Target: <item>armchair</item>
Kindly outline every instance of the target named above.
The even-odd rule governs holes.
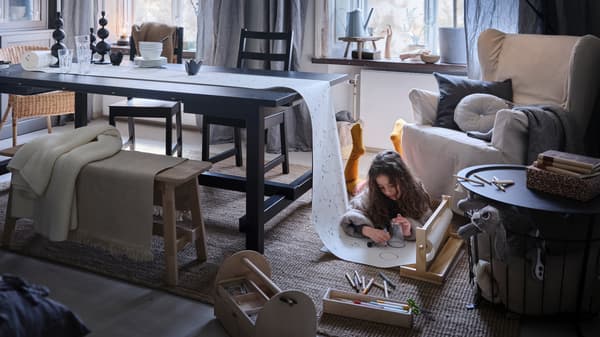
[[[583,137],[593,111],[600,87],[600,66],[597,61],[600,57],[600,39],[590,35],[581,37],[520,34],[508,34],[491,29],[482,32],[478,40],[478,50],[482,76],[484,81],[497,81],[512,80],[513,101],[515,105],[554,104],[563,108],[571,128],[578,131],[577,139],[566,139],[567,143],[576,144],[583,149]],[[500,163],[527,164],[528,134],[528,118],[522,111],[511,109],[501,109],[495,114],[491,142],[470,137],[463,131],[433,126],[439,101],[439,93],[414,89],[408,94],[413,107],[415,123],[403,126],[402,148],[406,162],[413,172],[421,179],[433,199],[440,199],[443,194],[454,195],[453,200],[459,201],[461,196],[454,191],[455,181],[453,174],[466,167],[474,165]]]

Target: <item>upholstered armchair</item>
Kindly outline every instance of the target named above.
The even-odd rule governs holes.
[[[507,34],[492,29],[482,32],[478,40],[478,51],[483,81],[512,81],[512,100],[516,106],[547,104],[559,105],[563,110],[571,130],[576,130],[575,135],[565,141],[579,149],[583,149],[583,137],[594,109],[600,86],[600,39],[590,35],[580,37],[519,34]],[[499,163],[516,164],[529,164],[527,159],[529,126],[528,117],[521,111],[510,108],[498,110],[492,118],[493,124],[491,140],[483,140],[469,136],[464,131],[435,126],[440,94],[428,91],[414,89],[408,94],[413,107],[415,123],[405,125],[402,138],[402,146],[404,157],[409,167],[422,180],[431,197],[438,199],[444,194],[454,195],[453,201],[461,198],[455,191],[455,179],[453,175],[463,168],[474,165]]]

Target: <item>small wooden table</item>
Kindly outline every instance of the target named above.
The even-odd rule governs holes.
[[[375,50],[377,50],[376,46],[375,41],[379,40],[383,38],[382,36],[368,36],[366,37],[340,37],[337,39],[348,43],[347,44],[344,53],[344,58],[346,58],[347,57],[350,45],[353,42],[357,42],[358,59],[362,59],[362,52],[364,48],[364,43],[370,41],[372,42],[373,48]]]

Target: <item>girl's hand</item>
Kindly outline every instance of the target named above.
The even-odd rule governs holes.
[[[411,225],[409,220],[399,214],[397,214],[397,216],[390,221],[392,222],[390,223],[399,225],[402,229],[403,235],[406,236],[411,236]]]
[[[382,243],[387,242],[390,238],[390,234],[386,231],[381,229],[377,229],[369,226],[363,226],[362,229],[362,235],[363,235],[369,238],[376,243]]]

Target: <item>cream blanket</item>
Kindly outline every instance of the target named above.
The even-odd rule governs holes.
[[[16,217],[26,217],[34,219],[34,227],[36,231],[54,241],[66,240],[70,229],[77,229],[77,223],[75,193],[75,186],[78,175],[82,167],[91,162],[109,157],[120,151],[122,145],[121,136],[117,129],[109,125],[100,125],[80,128],[61,134],[51,134],[40,137],[22,146],[9,163],[8,168],[12,174],[11,183],[12,187],[11,214]]]

